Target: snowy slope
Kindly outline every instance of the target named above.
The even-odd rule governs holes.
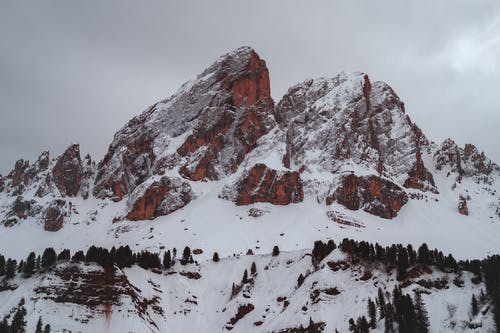
[[[340,240],[346,237],[386,245],[397,243],[411,244],[416,248],[424,242],[459,259],[482,258],[500,252],[500,167],[472,145],[458,147],[450,138],[441,144],[431,142],[405,112],[404,104],[391,87],[382,82],[372,82],[364,73],[342,73],[335,77],[308,80],[291,87],[276,107],[270,96],[268,71],[264,61],[251,48],[243,47],[224,55],[196,78],[182,86],[172,97],[153,105],[118,131],[104,159],[98,165],[88,155],[81,159],[78,145],[72,144],[62,156],[51,159],[47,151],[33,164],[20,160],[9,175],[0,177],[0,254],[20,260],[33,250],[40,254],[46,248],[81,250],[93,245],[107,247],[129,245],[134,251],[149,250],[160,253],[165,247],[202,249],[204,253],[194,256],[202,265],[193,268],[204,277],[197,282],[176,275],[155,275],[137,268],[126,269],[121,276],[142,291],[133,297],[147,299],[157,296],[165,315],[147,312],[157,329],[135,307],[121,308],[122,312],[99,313],[88,330],[121,330],[124,326],[137,331],[180,331],[203,328],[209,316],[212,332],[222,329],[244,299],[228,301],[227,290],[251,259],[261,267],[278,260],[267,272],[260,270],[252,295],[256,309],[238,324],[242,332],[255,330],[252,320],[258,321],[268,304],[273,315],[261,325],[262,333],[307,323],[312,312],[300,313],[298,306],[308,299],[310,290],[298,291],[293,286],[300,271],[307,270],[311,263],[301,258],[316,240]],[[350,312],[329,312],[339,299],[364,300],[372,291],[362,284],[350,291],[353,271],[339,277],[338,284],[347,292],[311,308],[318,308],[313,318],[344,331],[347,316],[357,317],[356,303],[347,308]],[[466,294],[451,288],[424,297],[438,317],[431,320],[434,327],[448,329],[445,297],[456,298],[457,318],[464,318],[466,310],[461,308],[480,287],[468,283]],[[6,300],[0,314],[5,314],[25,295],[49,282],[64,285],[56,276],[43,276],[19,282],[19,289],[0,292],[0,298]],[[67,304],[24,296],[31,306],[29,324],[33,326],[40,312],[47,316]],[[275,303],[278,291],[295,300],[286,311],[280,312]],[[324,269],[312,274],[328,289],[331,271]],[[275,244],[288,253],[277,259],[267,256]],[[189,292],[198,295],[198,307],[178,302],[190,297]],[[192,311],[184,317],[172,314],[171,303],[179,312],[183,306]],[[225,259],[216,266],[209,259],[216,250]],[[70,306],[63,311],[84,316],[87,310]],[[250,248],[257,256],[229,259],[234,254],[244,255]],[[289,268],[283,260],[288,256],[294,262]],[[285,282],[290,268],[295,278]],[[76,331],[79,323],[66,323]],[[220,271],[228,279],[217,280]],[[123,312],[134,313],[125,320]],[[395,282],[384,281],[391,289]],[[311,289],[311,279],[304,285]],[[259,164],[265,172],[258,174]]]
[[[102,271],[100,267],[92,265],[64,263],[57,265],[56,272],[73,269],[80,272],[79,284],[80,304],[67,300],[63,303],[54,302],[58,295],[64,297],[67,286],[57,273],[16,280],[18,289],[0,293],[1,313],[6,313],[24,297],[26,301],[27,317],[31,329],[40,316],[58,332],[64,329],[85,332],[105,331],[110,332],[189,332],[193,331],[216,332],[274,332],[289,328],[308,327],[310,318],[316,323],[325,323],[325,333],[337,329],[341,332],[347,332],[349,319],[367,315],[367,298],[375,300],[379,286],[386,293],[386,299],[391,300],[390,293],[399,282],[395,279],[395,269],[387,271],[383,265],[355,260],[337,248],[315,268],[308,250],[282,252],[276,257],[269,255],[247,255],[224,258],[219,262],[208,261],[182,266],[178,263],[171,269],[154,273],[135,266],[114,272],[115,280],[124,280],[113,292],[116,297],[94,306],[91,299],[81,296],[94,295],[89,289],[89,279],[84,278],[86,273]],[[452,283],[458,276],[432,268],[432,272],[423,272],[417,277],[409,280],[413,282],[401,291],[414,297],[414,290],[423,291],[422,295],[428,311],[432,332],[475,332],[467,327],[472,320],[483,325],[478,332],[490,332],[493,326],[491,310],[473,319],[470,314],[470,299],[474,293],[478,298],[484,285],[471,283],[472,274],[466,272],[459,275],[464,285],[460,287]],[[249,276],[249,280],[236,295],[232,295],[232,284],[240,285],[245,268],[249,273],[252,262],[256,263],[257,273]],[[250,305],[253,309],[232,325],[231,321],[240,307]],[[446,281],[444,289],[419,285],[418,281]],[[304,283],[298,287],[297,279],[300,274],[306,276]],[[372,332],[383,332],[383,319]]]

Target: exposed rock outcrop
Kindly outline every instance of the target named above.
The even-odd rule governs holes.
[[[78,195],[82,181],[83,174],[82,161],[81,163],[79,144],[73,144],[59,157],[52,171],[52,179],[62,195],[65,196],[74,197]]]
[[[21,159],[16,162],[16,163],[14,168],[7,177],[11,179],[11,187],[17,187],[20,183],[26,179],[24,176],[26,171],[29,167],[29,161],[26,161],[22,159]]]
[[[464,177],[473,177],[476,181],[490,184],[493,180],[491,176],[493,172],[500,173],[500,167],[485,156],[484,152],[479,152],[475,145],[467,144],[461,149],[452,139],[446,139],[435,153],[434,156],[435,165],[436,169],[440,170],[447,168],[456,175],[457,182],[461,182]]]
[[[469,214],[467,203],[467,201],[464,197],[460,196],[459,199],[458,208],[458,212],[463,215],[468,216]]]
[[[417,189],[423,191],[430,191],[438,194],[432,173],[430,173],[424,165],[422,160],[420,148],[416,151],[416,160],[413,168],[408,172],[408,178],[405,180],[404,187],[409,188]]]
[[[354,210],[362,209],[369,213],[383,218],[390,219],[396,216],[399,211],[408,201],[408,197],[404,190],[397,185],[385,179],[375,176],[369,176],[359,177],[353,174],[344,176],[340,185],[333,194],[327,197],[326,202],[328,206],[335,201],[349,209]]]
[[[66,203],[64,200],[55,200],[50,203],[48,208],[45,210],[44,217],[44,229],[48,231],[53,231],[53,232],[57,231],[61,229],[64,223],[64,218],[66,214],[64,207]]]
[[[127,202],[129,210],[125,218],[132,220],[140,220],[153,219],[159,216],[166,215],[174,211],[183,207],[191,201],[194,195],[193,194],[190,185],[186,182],[179,178],[172,178],[164,176],[157,180],[141,184],[130,196]]]
[[[266,202],[277,205],[286,205],[303,201],[304,194],[302,181],[298,172],[290,171],[279,171],[269,168],[263,164],[256,164],[238,181],[234,187],[234,191],[236,195],[232,197],[237,205],[247,205],[258,202]],[[231,199],[228,195],[224,197]]]
[[[29,200],[24,200],[23,196],[18,196],[12,205],[11,211],[11,215],[15,215],[19,218],[26,219],[26,218],[29,214],[29,212],[32,207],[34,203],[33,201]]]

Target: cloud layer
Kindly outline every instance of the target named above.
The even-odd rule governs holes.
[[[270,71],[273,97],[277,102],[288,87],[309,77],[332,76],[343,70],[367,72],[373,80],[387,81],[405,102],[407,112],[431,139],[438,142],[450,136],[460,144],[472,142],[500,163],[499,133],[500,109],[497,102],[500,83],[500,7],[497,1],[454,1],[452,6],[449,2],[429,1],[412,2],[392,1],[318,1],[310,2],[288,1],[286,6],[276,1],[168,1],[113,1],[76,2],[60,1],[7,1],[0,6],[0,173],[6,174],[18,158],[35,159],[41,151],[49,149],[54,157],[73,141],[80,142],[83,152],[89,152],[98,159],[102,157],[115,132],[131,117],[138,114],[149,105],[174,93],[183,82],[194,77],[220,55],[242,45],[251,45],[266,60]]]

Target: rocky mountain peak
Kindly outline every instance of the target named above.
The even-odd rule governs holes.
[[[178,174],[191,180],[216,180],[235,171],[247,153],[255,147],[258,139],[275,125],[273,114],[274,103],[270,95],[269,73],[265,63],[252,48],[244,47],[228,53],[220,58],[194,80],[183,85],[178,92],[168,99],[153,105],[139,116],[133,119],[116,134],[105,157],[99,164],[93,193],[100,198],[110,197],[118,201],[152,175],[164,173],[169,170],[178,169]]]
[[[488,184],[492,183],[494,174],[500,174],[500,167],[487,157],[484,152],[480,152],[473,144],[465,144],[463,148],[458,146],[453,140],[448,138],[442,143],[434,154],[435,169],[440,170],[447,168],[449,172],[456,173],[458,182],[461,182],[463,177],[472,177],[479,182],[483,182]]]
[[[279,124],[287,133],[287,165],[299,167],[303,165],[307,168],[312,165],[324,171],[333,173],[341,171],[353,163],[379,174],[384,174],[394,177],[407,176],[418,162],[418,154],[421,145],[428,141],[405,113],[404,104],[389,85],[383,82],[372,82],[365,73],[341,73],[335,77],[308,80],[291,87],[277,106],[276,115]]]

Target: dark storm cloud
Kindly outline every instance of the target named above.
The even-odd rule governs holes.
[[[473,142],[500,163],[497,128],[500,123],[500,109],[497,102],[500,83],[500,7],[497,1],[431,1],[417,2],[395,1],[331,1],[285,2],[271,1],[187,1],[171,2],[149,1],[4,1],[0,7],[0,172],[5,174],[21,156],[32,160],[43,150],[49,149],[55,156],[73,141],[80,142],[83,151],[101,158],[116,131],[129,119],[151,104],[172,94],[185,81],[194,77],[220,55],[241,45],[252,45],[266,61],[270,70],[273,96],[277,101],[289,86],[310,77],[332,76],[343,70],[367,72],[372,79],[387,81],[406,103],[407,112],[431,139],[438,141],[450,136],[460,143]]]

